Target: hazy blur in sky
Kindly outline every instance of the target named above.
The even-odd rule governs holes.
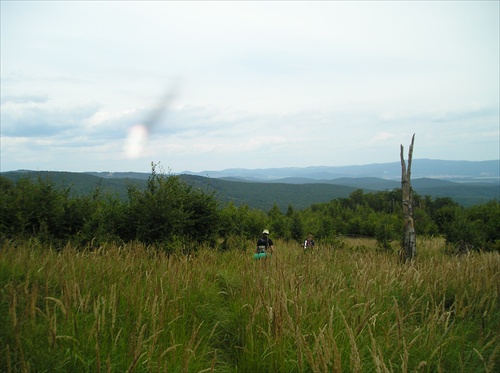
[[[326,166],[398,162],[400,143],[407,148],[415,132],[414,158],[461,160],[499,160],[500,82],[499,1],[322,2],[169,2],[91,1],[85,2],[1,1],[1,170],[133,171],[149,172],[151,162],[159,162],[172,172],[251,168]]]

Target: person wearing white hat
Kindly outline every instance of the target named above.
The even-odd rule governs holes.
[[[259,238],[257,242],[257,248],[256,252],[257,254],[268,253],[273,253],[274,249],[274,245],[272,240],[269,236],[269,231],[268,229],[264,229],[262,233],[262,237]]]

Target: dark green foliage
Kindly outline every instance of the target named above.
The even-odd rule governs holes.
[[[14,229],[15,229],[16,212],[12,202],[16,197],[17,192],[15,184],[10,180],[0,176],[0,232],[4,235],[11,236],[15,233]]]
[[[184,183],[177,176],[167,176],[156,173],[154,164],[151,176],[148,181],[146,190],[141,191],[133,187],[129,188],[129,205],[127,210],[129,233],[129,239],[134,238],[147,244],[163,241],[167,242],[182,237],[188,242],[206,242],[213,243],[218,225],[217,203],[213,197]]]
[[[472,206],[466,210],[468,220],[474,224],[484,237],[484,248],[487,250],[493,250],[500,251],[500,202],[496,201],[491,201],[483,205]]]
[[[321,184],[292,184],[278,183],[244,182],[230,181],[218,179],[208,179],[186,175],[182,175],[183,179],[192,184],[195,180],[205,190],[211,190],[215,191],[215,197],[223,203],[233,202],[237,206],[249,205],[254,208],[266,211],[270,210],[276,203],[281,211],[285,211],[292,201],[295,208],[303,209],[318,201],[323,202],[327,202],[333,198],[346,197],[355,189],[351,187],[339,185]]]
[[[35,235],[42,239],[47,240],[54,236],[59,236],[63,234],[62,229],[63,225],[64,207],[64,202],[66,201],[67,191],[58,191],[50,180],[39,178],[34,182],[27,178],[20,179],[14,186],[3,178],[1,184],[1,221],[0,226],[3,234],[7,237],[24,237]]]
[[[429,211],[433,220],[434,220],[441,232],[443,230],[444,226],[454,219],[455,212],[460,206],[450,198],[446,197],[444,198],[437,198],[434,203],[430,205]]]
[[[291,220],[290,227],[290,231],[291,239],[295,241],[301,241],[304,237],[305,236],[304,225],[302,221],[301,216],[298,212],[293,211],[289,215],[287,212],[287,218],[288,216]]]
[[[319,183],[301,184],[294,184],[293,179],[288,179],[287,183],[261,182],[249,182],[205,177],[193,175],[178,175],[182,180],[195,188],[210,193],[215,191],[215,196],[218,201],[225,204],[231,201],[238,206],[247,205],[267,212],[276,202],[283,212],[292,201],[295,209],[304,209],[315,203],[326,203],[332,199],[345,198],[358,189],[362,190],[378,199],[378,192],[397,193],[399,197],[394,198],[397,207],[400,200],[401,192],[398,188],[400,182],[396,180],[358,177],[323,180]],[[143,173],[124,172],[110,173],[80,173],[45,171],[12,171],[0,173],[10,180],[16,182],[21,178],[30,177],[34,179],[39,176],[52,180],[57,187],[69,188],[71,192],[71,197],[90,195],[98,185],[103,194],[111,194],[117,196],[124,201],[128,198],[127,185],[132,185],[145,190],[149,174]],[[486,203],[491,200],[499,197],[499,190],[498,181],[492,182],[454,182],[436,179],[422,178],[412,180],[412,185],[415,192],[421,195],[430,195],[433,199],[450,197],[456,202],[465,207]]]
[[[109,195],[102,195],[99,184],[91,195],[70,197],[70,189],[58,190],[50,180],[39,177],[35,181],[27,177],[19,179],[15,184],[0,176],[1,209],[0,232],[6,238],[35,236],[45,241],[55,242],[72,240],[81,245],[91,247],[107,242],[122,240],[127,241],[138,240],[148,244],[182,240],[181,245],[188,242],[214,244],[219,223],[217,202],[212,195],[194,189],[176,177],[157,174],[153,164],[153,171],[145,190],[141,190],[133,185],[129,184],[129,202],[125,203],[120,198]]]
[[[169,179],[165,180],[154,172],[154,170],[148,182],[146,190],[142,191],[136,188],[130,187],[129,192],[128,223],[130,239],[135,238],[148,244],[159,241],[164,237],[170,239],[176,235],[182,236],[181,230],[188,218],[187,212],[184,208],[184,195],[180,183],[173,179]]]
[[[480,225],[477,221],[473,222],[469,221],[463,211],[457,210],[453,219],[445,224],[443,233],[446,238],[447,243],[456,244],[466,243],[478,248],[482,247],[485,241],[485,237]]]
[[[268,227],[275,236],[280,237],[287,239],[289,238],[289,231],[287,225],[287,220],[279,208],[277,204],[275,204],[268,213],[269,223],[269,227]]]
[[[132,183],[127,184],[127,198],[109,192],[100,182],[95,182],[93,192],[86,195],[75,193],[71,187],[57,186],[47,175],[34,178],[29,173],[15,181],[0,176],[0,234],[5,239],[34,237],[45,242],[49,241],[60,246],[69,241],[81,247],[93,248],[108,242],[140,241],[148,245],[155,245],[169,251],[194,247],[200,243],[225,250],[234,248],[243,249],[245,240],[254,241],[264,228],[270,229],[272,238],[301,242],[308,233],[312,234],[320,245],[339,236],[363,236],[376,238],[381,248],[391,249],[391,243],[400,238],[402,233],[402,203],[401,189],[368,193],[360,189],[351,192],[348,197],[336,198],[324,203],[317,203],[299,210],[290,202],[286,210],[275,202],[267,212],[244,204],[229,202],[222,205],[214,190],[187,184],[181,177],[156,173],[156,166],[152,164],[152,174],[142,187]],[[418,236],[443,235],[450,245],[464,243],[476,249],[500,250],[500,210],[498,201],[464,208],[449,197],[432,198],[413,193],[415,228]],[[218,238],[223,238],[222,245],[215,244]],[[252,183],[243,183],[251,189]],[[65,173],[55,173],[60,178]],[[280,184],[273,184],[276,189]]]
[[[234,235],[243,237],[247,239],[254,239],[259,235],[263,228],[265,228],[268,220],[266,215],[262,210],[252,209],[246,205],[239,207],[237,207],[231,202],[219,211],[220,225],[219,233],[221,237],[226,237],[230,235]]]
[[[378,218],[375,227],[375,237],[379,246],[386,250],[392,250],[391,242],[395,240],[401,236],[399,219],[395,215],[385,214]]]
[[[491,251],[500,249],[500,204],[496,201],[492,201],[486,204],[478,206],[473,206],[467,209],[454,205],[443,206],[438,210],[437,215],[441,230],[445,237],[447,242],[456,246],[467,245],[473,248]]]

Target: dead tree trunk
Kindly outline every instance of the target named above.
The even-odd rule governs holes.
[[[415,133],[413,134],[408,156],[408,167],[406,168],[403,152],[403,145],[401,145],[401,150],[400,154],[402,169],[402,200],[403,212],[404,226],[402,250],[402,261],[407,262],[415,259],[417,253],[416,250],[416,236],[413,217],[412,195],[412,191],[410,179],[411,175],[411,165]]]

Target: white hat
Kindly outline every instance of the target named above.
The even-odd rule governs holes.
[[[264,229],[262,233],[262,234],[266,234],[269,235],[269,230],[268,229]]]

